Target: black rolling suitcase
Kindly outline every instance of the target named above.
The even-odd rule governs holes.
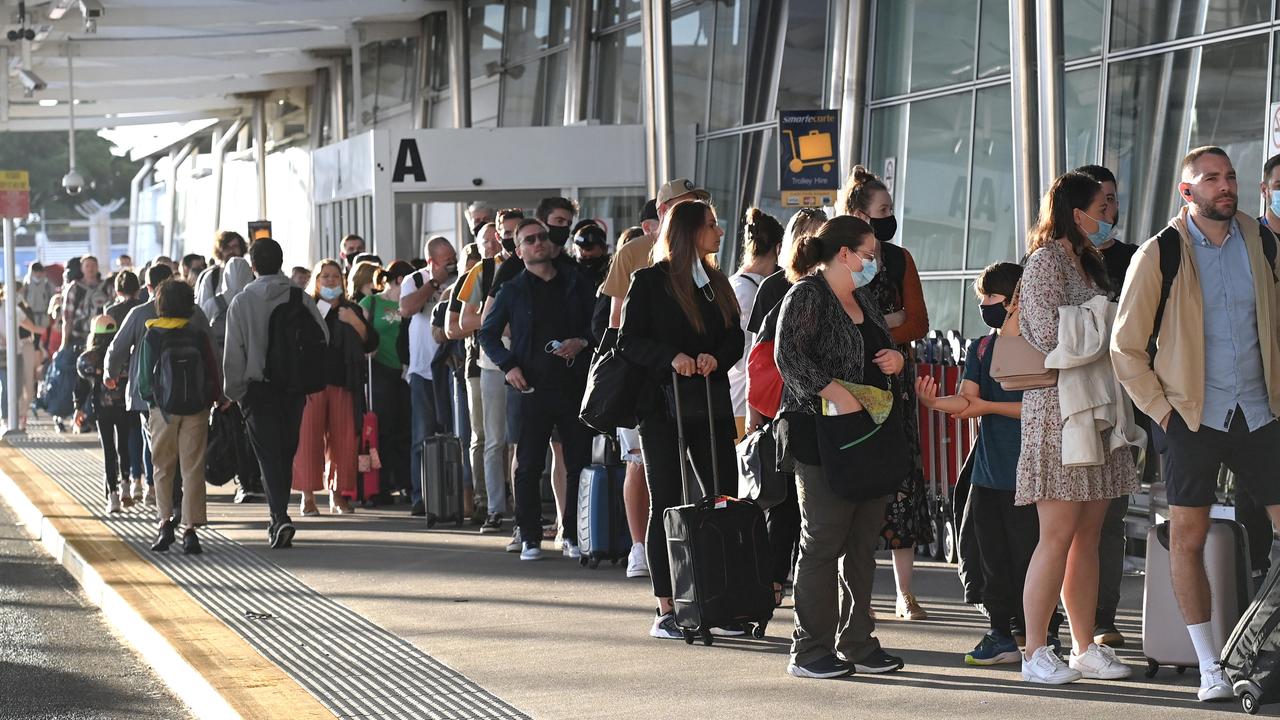
[[[427,527],[432,528],[440,521],[453,521],[458,526],[463,525],[463,451],[460,439],[451,433],[441,433],[425,439],[421,444],[421,467],[417,469],[421,474],[421,487],[427,510]]]
[[[1261,590],[1252,602],[1229,637],[1222,654],[1222,660],[1225,673],[1245,712],[1255,715],[1263,703],[1273,702],[1280,693],[1280,635],[1276,632],[1280,625],[1280,565],[1271,570]]]
[[[705,645],[712,645],[712,628],[741,624],[758,639],[763,638],[774,609],[771,550],[763,511],[752,501],[709,495],[694,503],[667,509],[663,515],[671,571],[675,620],[682,630],[686,643],[691,644],[700,637]],[[682,418],[676,413],[682,492],[688,501],[687,449]],[[708,418],[713,444],[715,431],[709,381],[707,387]],[[719,468],[712,452],[712,486],[717,483]],[[681,408],[678,380],[673,377],[676,409]]]

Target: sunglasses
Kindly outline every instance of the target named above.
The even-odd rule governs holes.
[[[537,233],[535,234],[526,236],[522,238],[522,243],[526,245],[534,245],[540,242],[551,242],[548,233]]]

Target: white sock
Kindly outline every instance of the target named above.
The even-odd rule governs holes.
[[[1211,667],[1219,658],[1219,649],[1214,641],[1212,627],[1210,621],[1198,624],[1186,626],[1198,657],[1201,669]]]

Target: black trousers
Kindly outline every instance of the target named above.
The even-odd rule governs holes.
[[[784,500],[766,512],[767,531],[773,556],[773,583],[784,584],[793,567],[797,546],[799,542],[801,521],[800,512],[797,496],[795,475],[791,473],[780,473],[785,479],[787,487],[787,494]]]
[[[667,417],[657,416],[642,420],[639,428],[641,437],[646,479],[650,495],[650,503],[646,547],[651,580],[655,597],[672,597],[671,577],[663,519],[665,509],[683,504],[684,500],[682,487],[676,423]],[[710,494],[737,495],[736,459],[734,444],[736,426],[734,419],[716,420],[716,438],[713,446],[706,420],[685,422],[688,458],[699,488],[696,496],[690,496],[690,502]],[[713,478],[712,459],[714,451],[719,474]]]
[[[140,431],[139,413],[122,411],[116,412],[99,412],[97,416],[97,429],[104,459],[105,494],[119,491],[121,472],[127,477],[133,461],[131,453],[131,442],[133,434]]]
[[[1011,633],[1013,628],[1024,629],[1023,591],[1027,570],[1038,541],[1039,527],[1037,510],[1034,505],[1014,506],[1014,492],[973,485],[969,494],[967,510],[978,546],[983,579],[982,601],[989,615],[991,628],[1006,633]]]
[[[384,495],[394,490],[401,490],[408,494],[411,489],[410,441],[411,411],[409,386],[402,377],[400,372],[375,361],[373,365],[372,383],[373,409],[378,418],[378,448],[382,466],[379,492]]]
[[[567,475],[563,537],[576,543],[578,491],[581,473],[590,460],[591,432],[578,419],[583,391],[560,392],[544,388],[520,396],[521,430],[516,450],[517,465],[514,478],[516,522],[525,541],[536,542],[542,538],[542,476],[546,465],[547,451],[553,430],[557,430],[564,449]]]
[[[300,428],[306,397],[302,395],[285,395],[269,383],[260,381],[251,383],[245,398],[241,403],[249,430],[250,439],[261,469],[263,484],[273,522],[288,519],[288,509],[291,493],[293,459],[298,448]]]

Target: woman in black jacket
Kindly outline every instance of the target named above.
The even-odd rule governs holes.
[[[361,308],[345,297],[341,264],[328,258],[315,265],[310,291],[328,327],[330,341],[320,362],[325,366],[326,388],[308,395],[302,418],[299,446],[293,460],[293,489],[302,493],[302,515],[317,515],[314,492],[327,488],[330,492],[330,511],[335,514],[351,513],[350,499],[356,495],[358,437],[355,425],[356,420],[355,399],[363,390],[366,370],[366,354],[378,349],[378,336],[367,320]],[[326,456],[333,476],[326,479]]]
[[[735,422],[726,372],[741,358],[744,342],[736,299],[728,280],[713,261],[723,234],[711,205],[701,201],[686,201],[670,209],[653,250],[654,266],[637,271],[624,301],[619,347],[624,357],[648,370],[638,409],[646,478],[651,500],[646,544],[653,591],[658,600],[658,616],[650,631],[652,637],[668,639],[683,638],[672,614],[672,588],[663,521],[664,511],[683,502],[672,379],[673,370],[680,378],[681,403],[688,454],[704,495],[718,494],[736,495]],[[706,417],[708,388],[715,419],[714,443]],[[712,475],[712,452],[718,465],[718,478]]]
[[[870,611],[875,548],[890,494],[856,503],[833,491],[832,479],[846,479],[856,468],[824,466],[818,448],[816,418],[825,403],[834,408],[825,414],[846,415],[863,411],[863,406],[839,380],[892,390],[892,376],[901,371],[905,359],[893,346],[888,326],[866,286],[876,276],[876,240],[871,226],[852,216],[841,216],[826,222],[816,234],[798,239],[788,271],[795,284],[782,302],[774,355],[784,384],[776,436],[783,467],[794,468],[803,529],[794,582],[796,624],[788,672],[795,677],[832,678],[856,672],[888,672],[902,668],[902,659],[887,654],[872,635],[875,626]]]

